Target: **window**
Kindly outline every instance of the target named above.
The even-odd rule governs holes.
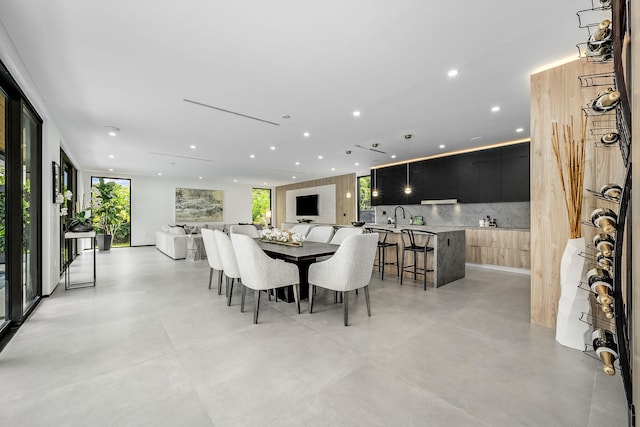
[[[266,227],[271,225],[272,214],[271,207],[271,189],[257,188],[252,188],[252,222],[256,224],[261,224]]]
[[[371,223],[375,222],[375,212],[371,205],[371,196],[370,175],[358,177],[358,220],[364,222]]]
[[[98,228],[101,233],[112,235],[111,247],[127,247],[131,245],[131,206],[130,202],[131,190],[131,179],[122,179],[92,176],[91,181],[91,186],[99,188],[100,193],[106,192],[110,195],[109,200],[96,209],[93,216],[94,227]],[[85,208],[90,205],[90,192],[84,196],[81,202]]]

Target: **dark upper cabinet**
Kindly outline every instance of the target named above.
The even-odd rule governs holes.
[[[409,196],[404,193],[407,180],[407,165],[399,165],[377,170],[377,186],[380,194],[378,198],[372,198],[372,205],[418,204],[423,200],[456,199],[461,203],[479,203],[525,201],[530,200],[529,154],[529,142],[515,145],[414,162],[409,165],[409,182],[413,191]]]
[[[502,191],[504,201],[530,201],[530,143],[523,143],[510,146],[503,147]]]

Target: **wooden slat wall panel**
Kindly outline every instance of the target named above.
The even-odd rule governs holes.
[[[356,221],[357,217],[357,199],[356,174],[348,174],[344,175],[286,185],[284,186],[276,187],[276,212],[274,225],[280,227],[282,223],[286,221],[286,191],[335,184],[336,188],[336,217],[335,224],[344,225],[350,225],[352,221]],[[347,192],[352,194],[351,198],[346,197]]]
[[[535,324],[555,328],[558,301],[560,296],[560,260],[569,236],[567,215],[555,160],[551,145],[551,123],[556,120],[560,125],[568,123],[573,114],[575,127],[579,126],[580,109],[591,101],[604,87],[580,88],[578,76],[612,71],[611,64],[594,64],[581,59],[531,76],[531,286],[531,321]],[[588,141],[586,148],[585,188],[599,190],[602,185],[611,182],[621,183],[624,172],[618,148],[596,147],[595,138]],[[582,216],[585,221],[595,206],[604,206],[606,202],[598,201],[585,193]],[[583,236],[589,245],[596,229],[583,225]]]

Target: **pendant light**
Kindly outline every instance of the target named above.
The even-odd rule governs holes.
[[[378,192],[376,183],[377,179],[377,169],[374,169],[373,172],[373,180],[374,178],[372,193],[372,197],[377,197],[379,193]]]
[[[406,166],[406,186],[404,190],[404,193],[408,195],[409,194],[411,194],[412,190],[410,186],[409,179],[409,163],[407,163]]]

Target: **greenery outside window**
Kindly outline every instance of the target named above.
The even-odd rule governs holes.
[[[271,189],[259,188],[252,188],[252,222],[255,224],[261,224],[266,227],[271,225],[272,216],[271,205]]]
[[[357,178],[358,184],[358,220],[366,222],[371,223],[375,222],[375,212],[371,205],[371,188],[370,175],[362,176]]]

